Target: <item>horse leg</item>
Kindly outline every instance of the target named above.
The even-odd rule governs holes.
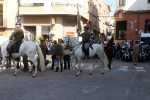
[[[104,66],[105,68],[104,63],[101,59],[102,66],[102,70],[101,68],[102,72],[101,74],[104,74]]]
[[[17,76],[17,66],[15,62],[15,61],[14,57],[12,60],[14,67],[15,71],[14,76]]]
[[[79,70],[74,66],[77,64],[77,59],[75,58],[73,66],[74,69],[75,67],[75,70]]]
[[[110,71],[111,69],[111,61],[113,60],[109,59],[108,62],[108,67]]]
[[[1,64],[0,72],[4,71],[3,70],[4,64],[5,66],[6,58],[4,56],[2,60],[1,59],[2,66]]]
[[[92,73],[94,69],[95,65],[97,62],[98,61],[94,61],[93,65],[89,74],[90,75],[92,75]]]
[[[78,59],[78,68],[76,76],[79,76],[82,71],[81,68],[81,59]]]
[[[30,59],[33,63],[35,67],[35,71],[33,75],[33,77],[36,77],[37,71],[37,64],[38,64],[35,58],[34,57],[30,58],[29,56]],[[30,73],[32,73],[32,69],[33,65],[30,69]]]

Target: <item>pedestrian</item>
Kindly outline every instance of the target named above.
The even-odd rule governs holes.
[[[63,41],[64,40],[60,39],[59,38],[58,43],[55,49],[56,49],[57,53],[56,51],[56,59],[58,59],[60,63],[61,72],[63,72],[63,63],[64,53],[64,49],[62,43],[63,45]],[[59,69],[59,65],[58,67],[57,65],[55,73],[56,71],[57,73]]]
[[[68,50],[64,49],[64,69],[67,69],[67,66],[69,70],[70,68],[70,51],[71,50],[67,49]]]
[[[55,49],[57,45],[57,41],[55,40],[54,40],[50,50],[50,53],[52,61],[52,65],[50,69],[51,70],[55,69],[54,68],[54,59],[56,59],[56,50]]]
[[[9,55],[5,57],[11,59],[12,57],[11,51],[11,47],[17,43],[17,42],[21,42],[23,40],[24,36],[23,30],[21,28],[21,24],[22,23],[18,22],[14,25],[16,25],[16,29],[14,31],[10,36],[10,38],[9,36],[10,41],[7,47],[7,50]]]
[[[78,31],[78,35],[82,37],[83,49],[84,54],[85,53],[83,60],[86,56],[87,58],[88,60],[89,58],[89,49],[90,43],[89,39],[90,41],[90,36],[91,36],[89,32],[88,33],[89,27],[88,26],[84,26],[84,31],[81,35]]]
[[[46,53],[47,49],[46,45],[45,40],[41,40],[40,46],[42,51],[42,53],[44,57],[44,58],[46,62]]]
[[[134,64],[132,65],[136,66],[137,64],[139,54],[139,50],[138,41],[135,41],[134,44],[133,48],[132,57]]]
[[[119,59],[120,59],[120,53],[121,47],[119,42],[117,42],[116,46],[115,50],[116,48],[116,57],[114,58]]]

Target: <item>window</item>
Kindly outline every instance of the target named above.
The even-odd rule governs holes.
[[[99,3],[98,12],[101,13],[101,5]]]
[[[41,26],[41,33],[47,35],[49,34],[50,30],[50,26]]]
[[[20,6],[44,6],[44,0],[20,0]]]
[[[126,33],[127,25],[127,21],[119,21],[117,22],[116,23],[116,39],[119,40],[125,40],[126,38]]]
[[[125,5],[126,0],[119,0],[119,6]]]
[[[150,33],[150,19],[146,19],[148,20],[145,20],[145,33]]]
[[[148,3],[150,3],[150,0],[148,0]]]

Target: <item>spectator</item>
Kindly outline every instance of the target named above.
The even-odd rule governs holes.
[[[64,69],[67,69],[67,66],[69,70],[70,68],[70,53],[69,49],[65,50],[64,48]]]
[[[137,64],[139,54],[139,50],[138,41],[135,41],[134,43],[132,55],[132,58],[134,62],[134,66],[138,65]]]
[[[119,43],[117,41],[116,48],[116,57],[114,58],[119,59],[120,59],[120,53],[121,47]]]
[[[57,41],[59,42],[58,43],[55,49],[56,49],[56,59],[58,59],[60,63],[61,72],[63,72],[63,62],[64,54],[63,45],[62,47],[63,40],[61,39]],[[60,67],[56,67],[56,72],[58,72],[59,68]]]
[[[46,44],[44,40],[41,40],[41,42],[40,46],[45,60],[46,62],[46,51],[47,49]]]
[[[56,53],[55,49],[57,45],[57,41],[55,40],[54,40],[50,50],[50,52],[52,60],[52,65],[50,69],[51,70],[55,69],[54,68],[54,60],[56,57]]]

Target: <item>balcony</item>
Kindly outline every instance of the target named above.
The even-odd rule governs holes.
[[[7,19],[0,19],[0,28],[7,28]]]
[[[77,3],[71,3],[57,2],[52,2],[51,4],[51,8],[53,13],[63,13],[76,14],[77,12],[77,6],[80,8],[78,9],[82,8],[82,5],[77,5]]]
[[[24,4],[20,4],[19,7],[19,12],[22,13],[28,13],[26,14],[33,13],[43,13],[44,11],[44,3],[22,3]]]

